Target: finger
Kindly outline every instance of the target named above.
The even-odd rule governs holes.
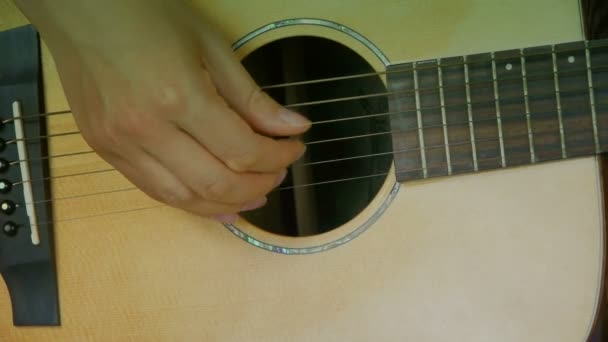
[[[310,128],[311,122],[302,115],[289,110],[280,105],[264,92],[258,86],[236,57],[224,40],[218,39],[219,35],[206,31],[201,34],[201,39],[203,46],[205,65],[219,93],[235,111],[245,119],[257,131],[266,134],[276,136],[290,136],[303,133]]]
[[[205,200],[191,191],[168,170],[145,152],[140,150],[137,154],[132,153],[128,160],[114,154],[105,156],[116,168],[120,172],[133,184],[149,196],[154,199],[165,204],[191,212],[195,214],[204,216],[227,215],[232,215],[241,211],[252,210],[266,203],[266,198],[242,205],[231,205]]]
[[[202,198],[211,201],[227,204],[243,206],[250,202],[255,201],[263,197],[281,182],[285,178],[286,170],[273,173],[237,173],[231,170],[211,154],[190,136],[174,127],[167,125],[166,129],[157,131],[158,136],[167,137],[163,139],[150,139],[140,142],[145,150],[186,185],[191,190]]]
[[[238,216],[237,214],[220,214],[218,215],[214,215],[213,218],[220,222],[225,223],[233,223],[237,220]],[[246,211],[253,210],[259,208],[263,206],[267,203],[267,198],[265,197],[257,201],[252,202],[241,209],[241,211]]]
[[[239,217],[235,214],[221,214],[217,215],[214,215],[213,218],[222,223],[226,223],[231,224],[235,222],[237,219]]]
[[[231,223],[234,221],[228,221],[229,217],[237,216],[239,212],[249,211],[254,210],[263,206],[267,203],[267,197],[262,197],[243,205],[239,204],[227,204],[214,201],[205,200],[199,197],[198,196],[195,200],[184,203],[180,208],[191,212],[198,215],[211,217],[221,222],[227,223]]]
[[[176,117],[177,124],[226,165],[231,169],[237,172],[276,172],[286,167],[301,157],[305,150],[305,146],[300,141],[285,139],[277,140],[263,136],[257,133],[218,96],[214,94],[213,85],[202,80],[193,80],[192,89],[198,89],[192,92],[199,96],[190,96],[192,102],[187,112]],[[212,94],[206,97],[200,97],[201,93]]]

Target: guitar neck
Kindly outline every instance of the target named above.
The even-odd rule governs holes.
[[[398,180],[402,181],[486,170],[596,154],[608,151],[608,40],[577,42],[399,64],[388,67],[389,105],[391,112],[398,113],[391,116],[394,155]]]

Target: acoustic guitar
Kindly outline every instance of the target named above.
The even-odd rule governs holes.
[[[93,152],[79,134],[61,88],[51,55],[10,0],[0,0],[0,51],[34,76],[21,83],[29,73],[5,68],[9,76],[0,74],[0,113],[2,117],[0,164],[0,261],[0,341],[586,341],[600,328],[605,298],[606,242],[602,153],[608,150],[608,41],[586,40],[581,5],[578,0],[537,0],[485,1],[464,0],[340,1],[194,1],[232,42],[235,52],[263,88],[277,100],[307,115],[315,124],[301,139],[309,146],[305,157],[291,167],[288,179],[270,194],[268,205],[226,225],[162,205],[143,194]],[[39,47],[42,78],[36,77]]]

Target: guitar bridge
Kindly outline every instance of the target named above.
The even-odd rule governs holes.
[[[40,61],[38,34],[30,25],[0,33],[0,115],[0,171],[0,272],[7,286],[11,300],[14,325],[21,326],[44,325],[60,325],[57,278],[53,248],[52,218],[52,203],[50,193],[48,154],[46,139],[46,119],[35,114],[42,113]]]

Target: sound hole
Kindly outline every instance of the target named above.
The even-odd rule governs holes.
[[[390,134],[366,135],[390,131],[390,117],[368,115],[388,112],[388,103],[385,95],[344,101],[338,101],[320,104],[298,106],[294,109],[305,115],[313,122],[369,116],[362,118],[314,124],[310,131],[300,137],[307,145],[307,153],[290,168],[288,176],[279,189],[270,194],[268,203],[264,208],[243,214],[244,218],[260,228],[277,234],[291,236],[306,236],[324,233],[342,225],[360,213],[376,195],[384,182],[392,161]],[[290,37],[270,43],[253,52],[243,60],[243,64],[261,86],[369,73],[375,70],[361,57],[348,48],[331,40],[314,37]],[[374,76],[270,89],[266,90],[274,99],[283,104],[292,104],[384,93],[386,89],[380,77]],[[315,143],[321,140],[345,138],[329,142]]]

